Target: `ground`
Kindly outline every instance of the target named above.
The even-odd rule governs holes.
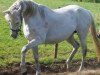
[[[85,63],[85,67],[84,71],[80,72],[82,73],[77,72],[78,69],[80,64],[80,61],[77,60],[76,62],[76,60],[71,62],[71,64],[69,70],[66,69],[65,61],[61,63],[57,63],[57,62],[50,64],[52,65],[47,65],[41,64],[42,75],[76,75],[74,74],[79,75],[100,75],[100,71],[99,73],[100,69],[100,63],[97,62],[96,59],[88,59],[90,60],[86,60]],[[20,70],[19,63],[12,63],[8,64],[8,66],[4,67],[1,66],[0,69],[0,75],[21,75]],[[35,66],[29,63],[27,63],[28,75],[35,75]]]

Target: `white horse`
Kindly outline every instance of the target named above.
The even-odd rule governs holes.
[[[73,47],[73,50],[69,57],[67,61],[67,69],[69,64],[69,63],[72,59],[77,51],[79,47],[79,46],[78,42],[74,39],[73,34],[74,31],[76,31],[79,37],[81,43],[82,51],[82,60],[81,65],[79,69],[80,71],[84,65],[84,60],[86,56],[87,51],[86,38],[89,28],[90,28],[94,41],[95,42],[98,54],[99,59],[100,57],[100,48],[99,43],[96,36],[96,32],[93,18],[90,12],[90,11],[87,10],[77,5],[73,5],[65,6],[65,7],[53,10],[48,8],[49,7],[39,4],[38,4],[30,0],[17,0],[9,9],[5,11],[5,17],[8,22],[9,22],[11,30],[11,36],[14,38],[16,38],[19,30],[21,21],[23,21],[23,29],[24,35],[27,39],[28,40],[28,44],[27,44],[22,48],[21,55],[21,65],[20,63],[22,75],[26,75],[27,74],[27,70],[25,64],[25,60],[26,52],[30,49],[32,49],[35,60],[36,66],[36,75],[40,75],[41,74],[40,65],[38,59],[39,59],[38,52],[38,45],[43,44],[53,44],[58,43],[65,40],[69,42]]]

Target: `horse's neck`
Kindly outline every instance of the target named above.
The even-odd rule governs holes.
[[[48,23],[53,24],[54,22],[54,24],[59,23],[61,23],[63,19],[65,16],[64,14],[59,14],[61,13],[55,12],[55,11],[51,9],[46,7],[44,10],[45,14],[45,19]],[[55,23],[55,22],[56,22],[57,23]]]
[[[61,14],[56,14],[58,13],[54,11],[54,10],[47,7],[45,7],[44,12],[46,17],[49,18],[55,19],[55,17],[59,17],[60,15]]]
[[[47,7],[46,6],[46,11],[50,13],[47,14],[56,15],[56,12],[54,10]]]
[[[36,24],[34,23],[38,21],[40,22],[41,21],[46,22],[47,21],[49,23],[56,22],[54,21],[60,22],[61,15],[58,15],[56,12],[49,8],[45,6],[41,5],[40,4],[38,10],[37,8],[37,13],[34,14],[36,15],[26,16],[27,15],[23,16],[25,22],[26,22],[30,23],[31,22],[29,21],[31,17],[31,20],[35,21],[32,23]],[[60,17],[60,18],[59,19],[59,17]]]

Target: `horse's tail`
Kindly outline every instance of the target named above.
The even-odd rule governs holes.
[[[100,61],[100,44],[96,34],[96,28],[95,27],[94,19],[93,18],[92,15],[91,15],[91,20],[92,22],[91,23],[93,24],[90,26],[90,31],[92,35],[93,41],[96,49],[96,54],[99,62]],[[91,14],[91,13],[90,13]]]

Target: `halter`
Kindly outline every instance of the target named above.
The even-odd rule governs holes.
[[[14,32],[18,33],[20,31],[21,33],[21,29],[15,29],[17,30],[13,29],[9,29],[12,30]]]
[[[19,29],[14,30],[16,29],[9,29],[12,30],[13,32],[17,32],[15,33],[21,32],[21,25],[20,25]],[[22,15],[20,13],[21,24],[22,24]]]

